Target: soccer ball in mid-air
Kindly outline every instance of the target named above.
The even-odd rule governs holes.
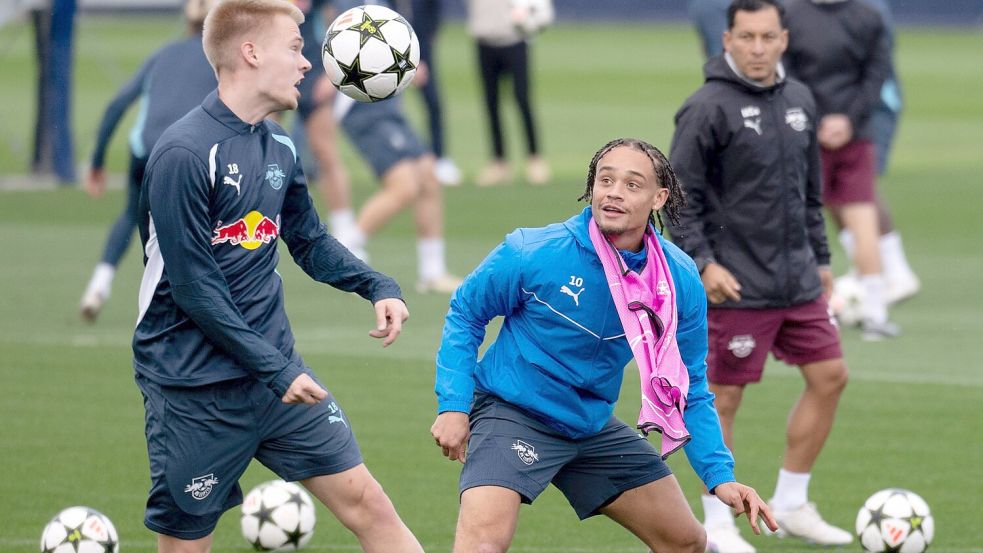
[[[835,278],[833,289],[829,302],[829,306],[840,325],[846,327],[859,325],[862,320],[862,303],[864,295],[864,290],[858,278],[852,273]]]
[[[313,535],[315,523],[315,514],[314,505],[310,497],[298,484],[275,480],[258,485],[247,494],[242,505],[241,527],[244,538],[258,551],[292,551],[300,549],[308,543]]]
[[[863,550],[874,553],[921,553],[926,550],[934,535],[934,521],[927,504],[921,497],[910,491],[891,487],[877,492],[867,499],[857,515],[856,530]]]
[[[339,90],[351,98],[363,102],[372,102],[389,98],[397,94],[407,87],[416,73],[420,60],[420,49],[417,37],[409,23],[396,12],[383,6],[373,5],[364,5],[347,10],[336,18],[327,30],[322,47],[322,60],[328,77]]]
[[[41,553],[119,553],[119,541],[117,532],[113,524],[106,516],[95,510],[84,506],[76,506],[64,509],[48,522],[41,535],[40,548]]]

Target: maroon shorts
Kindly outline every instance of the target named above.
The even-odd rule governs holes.
[[[742,385],[760,381],[768,353],[772,352],[776,358],[792,365],[800,365],[843,357],[838,330],[824,297],[811,302],[785,308],[745,309],[712,308],[708,310],[709,341],[708,364],[708,378],[711,383],[730,385]]]
[[[877,173],[875,148],[872,142],[865,140],[854,140],[837,150],[821,149],[821,156],[823,179],[823,201],[825,205],[838,206],[853,203],[871,203],[876,201],[876,177]]]

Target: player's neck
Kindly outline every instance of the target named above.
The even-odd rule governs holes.
[[[255,88],[244,86],[234,81],[219,82],[218,95],[222,102],[238,117],[247,124],[255,125],[262,121],[274,111],[274,107],[268,98],[256,93]]]
[[[620,233],[605,233],[606,237],[616,249],[637,252],[641,251],[643,244],[644,229],[637,231],[633,230]]]

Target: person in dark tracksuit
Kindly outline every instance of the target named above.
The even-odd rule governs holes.
[[[284,309],[277,243],[283,239],[296,263],[313,278],[373,302],[378,326],[368,333],[388,346],[396,339],[408,314],[396,281],[369,268],[328,235],[314,208],[293,142],[268,115],[298,106],[300,80],[311,65],[301,53],[300,10],[285,0],[224,0],[211,11],[204,22],[203,48],[218,77],[218,90],[163,133],[148,160],[139,209],[141,237],[147,258],[139,299],[139,316],[133,340],[135,377],[144,397],[151,482],[144,523],[157,534],[160,552],[205,552],[211,548],[211,535],[221,514],[242,500],[238,480],[254,457],[286,481],[300,481],[356,535],[366,552],[422,552],[422,548],[400,519],[381,486],[367,471],[343,410],[294,349],[294,340]]]
[[[201,102],[216,86],[215,75],[204,54],[201,43],[201,27],[207,12],[217,0],[187,0],[184,11],[190,36],[165,46],[153,54],[117,93],[104,112],[85,185],[86,191],[93,197],[101,196],[105,190],[106,178],[104,167],[106,151],[115,130],[129,106],[139,100],[138,118],[129,135],[130,157],[125,208],[110,229],[100,262],[96,266],[80,302],[80,314],[85,321],[94,322],[110,295],[116,268],[126,252],[137,223],[137,207],[144,170],[150,151],[164,130]]]
[[[771,506],[784,533],[827,545],[850,543],[852,534],[827,524],[807,500],[808,476],[829,432],[847,376],[838,332],[825,299],[832,285],[829,251],[822,212],[820,159],[816,134],[816,104],[807,86],[786,76],[780,60],[789,39],[781,20],[782,8],[775,0],[734,0],[728,11],[728,30],[724,35],[725,54],[711,58],[704,66],[705,84],[688,98],[677,114],[670,159],[688,197],[677,224],[670,224],[673,241],[696,260],[708,300],[708,377],[728,446],[733,448],[733,424],[746,385],[760,380],[768,354],[800,368],[807,386],[789,417],[786,450]],[[709,550],[719,553],[754,553],[754,548],[739,536],[728,506],[706,493],[703,502]]]

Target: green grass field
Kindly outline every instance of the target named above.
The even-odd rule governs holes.
[[[888,343],[861,343],[855,330],[844,331],[844,345],[852,376],[832,435],[814,472],[811,494],[831,522],[850,528],[862,500],[878,489],[900,485],[920,493],[933,508],[937,530],[933,552],[983,552],[983,487],[978,470],[983,461],[983,355],[981,349],[983,294],[983,228],[977,211],[983,202],[983,71],[983,33],[954,30],[902,29],[899,36],[899,62],[908,104],[889,175],[882,185],[925,291],[893,312],[906,335]],[[118,189],[97,202],[76,189],[0,192],[0,234],[4,241],[0,284],[0,552],[35,552],[42,525],[61,508],[81,503],[105,512],[119,528],[123,553],[155,551],[154,536],[141,525],[148,478],[141,399],[132,378],[130,347],[142,261],[135,246],[120,267],[112,299],[95,327],[81,324],[76,304],[124,197]],[[696,34],[683,25],[558,25],[534,44],[535,87],[544,149],[556,172],[552,186],[479,189],[469,185],[446,190],[449,263],[454,272],[466,273],[512,228],[554,222],[576,211],[588,160],[599,146],[616,136],[639,136],[667,149],[675,110],[700,81]],[[403,282],[412,316],[399,342],[385,351],[366,335],[373,321],[368,304],[311,282],[288,260],[281,267],[299,351],[337,396],[351,418],[369,466],[428,551],[450,551],[456,518],[458,465],[444,460],[427,432],[434,416],[433,362],[448,298],[413,294],[415,257],[410,218],[403,215],[369,246],[377,267]],[[114,92],[150,52],[182,31],[176,18],[83,17],[78,26],[75,126],[81,160],[87,157],[101,110]],[[773,363],[761,384],[748,389],[736,428],[738,477],[769,497],[781,459],[786,414],[802,386],[793,369]],[[15,25],[0,29],[0,114],[8,131],[0,141],[0,182],[25,181],[33,125],[33,38],[28,28]],[[559,493],[549,489],[532,508],[523,508],[513,552],[642,552],[644,547],[615,523],[597,518],[580,524]],[[471,47],[460,26],[448,26],[439,50],[448,115],[450,152],[472,175],[488,151]],[[357,543],[320,507],[313,551],[357,551]],[[248,551],[231,511],[215,531],[215,551]],[[637,372],[629,366],[618,414],[631,421],[638,407]],[[698,509],[698,483],[681,455],[670,461],[693,505]],[[375,189],[365,168],[345,146],[358,200]],[[798,542],[755,536],[750,541],[762,552],[813,551]],[[109,167],[118,174],[124,169],[125,132],[116,133]],[[241,481],[246,489],[272,476],[265,468],[254,464]],[[522,149],[513,109],[507,122],[514,159]],[[407,101],[419,121],[418,96],[410,91]]]

